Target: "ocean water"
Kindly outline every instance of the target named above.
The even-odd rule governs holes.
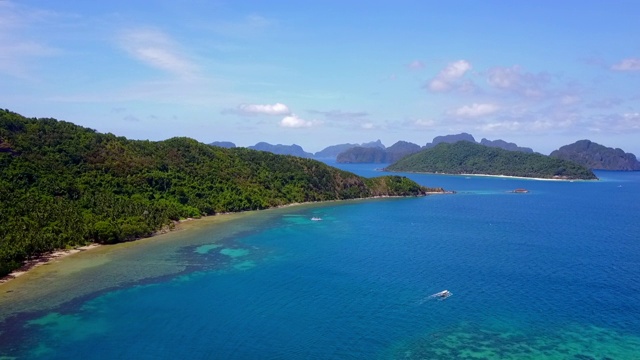
[[[92,250],[40,268],[0,287],[0,359],[130,359],[640,359],[640,173],[598,172],[599,182],[561,182],[481,177],[405,174],[422,184],[456,190],[458,194],[398,199],[380,199],[307,205],[231,216],[222,221],[196,220],[191,228],[144,241]],[[367,176],[383,175],[370,165],[340,165],[346,169]],[[454,294],[443,301],[429,296],[446,288]],[[509,192],[517,187],[531,190],[526,195]]]

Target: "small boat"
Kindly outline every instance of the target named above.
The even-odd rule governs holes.
[[[322,218],[318,217],[312,217],[311,220],[314,221],[322,221]]]
[[[443,300],[451,296],[452,294],[451,292],[447,290],[443,290],[443,291],[436,293],[430,296],[432,298],[436,298],[440,300]]]

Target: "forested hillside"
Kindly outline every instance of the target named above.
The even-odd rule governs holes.
[[[355,198],[388,195],[422,195],[427,189],[404,177],[386,177],[367,179],[328,166],[318,161],[239,148],[227,149],[203,144],[189,138],[175,138],[158,142],[129,140],[110,134],[104,134],[66,122],[53,119],[29,119],[7,110],[0,110],[0,233],[0,274],[6,274],[30,257],[56,249],[80,245],[90,242],[114,243],[148,235],[178,219],[218,213],[269,208],[290,203]]]
[[[452,144],[441,143],[430,149],[424,150],[404,158],[388,167],[388,171],[401,171],[458,174],[482,174],[542,178],[577,179],[597,179],[592,171],[571,161],[563,160],[535,153],[527,153],[516,151],[510,151],[498,148],[489,147],[467,141],[460,141]]]

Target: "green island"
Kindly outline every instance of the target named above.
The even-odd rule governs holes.
[[[178,220],[222,213],[271,208],[296,203],[389,196],[417,196],[444,190],[426,188],[405,177],[393,176],[366,178],[331,167],[319,161],[241,148],[228,149],[204,144],[188,138],[174,138],[159,142],[131,140],[54,119],[29,119],[8,110],[0,110],[0,226],[0,276],[8,274],[27,260],[57,249],[67,249],[95,242],[106,244],[146,237],[163,228],[170,227]]]
[[[449,174],[475,174],[550,179],[562,179],[571,180],[575,179],[590,180],[598,179],[594,173],[587,168],[570,161],[554,158],[540,154],[512,151],[476,144],[466,141],[460,141],[455,143],[441,143],[434,147],[406,157],[387,167],[385,171],[438,173]]]

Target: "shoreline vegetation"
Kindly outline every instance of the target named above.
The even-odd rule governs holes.
[[[335,168],[315,160],[242,148],[228,149],[204,144],[190,138],[174,138],[162,141],[130,140],[54,119],[30,119],[0,108],[0,219],[0,277],[20,267],[24,262],[60,249],[77,248],[91,243],[112,244],[148,236],[178,220],[231,212],[268,209],[288,204],[386,196],[414,196],[441,190],[424,187],[405,177],[392,175],[368,178]]]
[[[3,276],[0,276],[0,288],[4,284],[23,275],[36,268],[53,262],[62,260],[69,256],[100,247],[105,245],[96,242],[70,249],[60,249],[47,253],[41,254],[33,258],[27,260],[18,268]],[[134,242],[138,240],[151,238],[160,235],[166,234],[170,232],[183,230],[182,225],[187,222],[201,220],[211,217],[221,216],[225,216],[243,213],[243,212],[234,212],[220,213],[208,216],[204,216],[196,218],[189,218],[173,221],[171,225],[167,225],[161,229],[147,236],[128,240],[130,242]],[[292,203],[264,210],[272,210],[305,205],[315,205],[326,204],[334,202],[340,202],[369,200],[391,198],[405,198],[409,196],[374,196],[376,197],[359,198],[340,200],[331,200],[316,202]],[[454,191],[433,191],[417,196],[422,196],[446,194],[452,194],[456,192]],[[263,210],[250,210],[244,213],[249,213]]]
[[[441,143],[433,147],[408,156],[389,166],[383,170],[393,172],[417,172],[451,174],[477,175],[509,176],[536,179],[567,180],[597,180],[596,175],[589,169],[576,163],[536,153],[528,153],[485,146],[467,141],[459,141],[455,143]]]

